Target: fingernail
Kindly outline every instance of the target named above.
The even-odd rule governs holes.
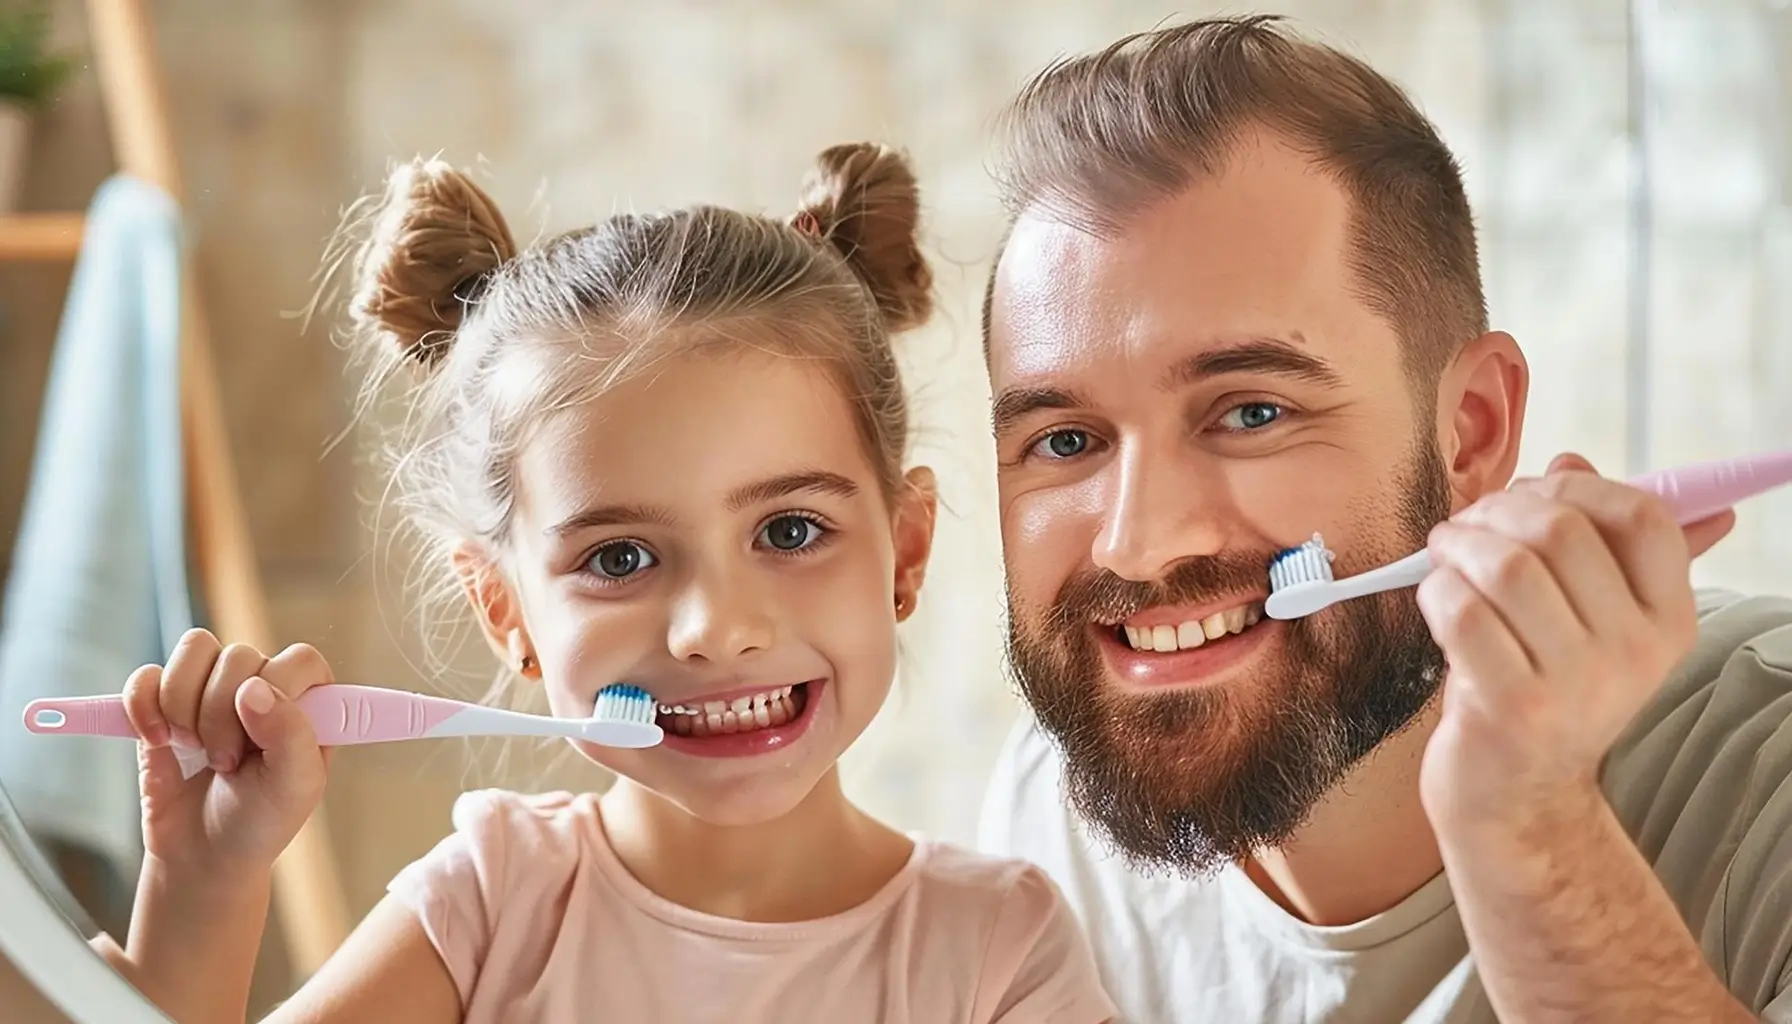
[[[273,708],[276,698],[270,686],[263,679],[256,677],[249,680],[244,684],[241,692],[244,704],[251,711],[257,714],[265,714]]]
[[[220,774],[226,774],[232,771],[236,765],[236,759],[228,754],[218,753],[210,756],[208,763],[212,770]]]
[[[170,738],[169,727],[163,722],[156,722],[149,725],[141,738],[150,748],[158,748],[168,745]]]
[[[170,734],[174,745],[198,749],[203,746],[196,734],[182,727],[173,727]]]

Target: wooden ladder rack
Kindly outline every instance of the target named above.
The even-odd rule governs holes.
[[[244,642],[266,651],[277,646],[239,491],[211,355],[206,322],[189,255],[182,296],[182,414],[189,534],[211,627],[225,643]],[[95,70],[119,170],[162,188],[179,203],[183,197],[165,90],[158,69],[150,25],[140,0],[87,0],[86,9]],[[345,939],[352,923],[320,808],[275,866],[275,903],[295,972],[301,978],[311,975]],[[0,216],[0,261],[58,262],[77,258],[85,221],[81,213],[49,212]]]

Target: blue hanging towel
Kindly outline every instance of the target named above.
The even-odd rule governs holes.
[[[132,880],[141,860],[141,833],[134,747],[122,740],[31,735],[22,725],[23,708],[33,699],[119,693],[128,674],[142,663],[160,662],[193,620],[185,538],[180,387],[182,235],[179,206],[163,190],[133,177],[115,176],[101,185],[92,204],[56,340],[22,518],[0,614],[0,780],[32,832],[96,854]]]

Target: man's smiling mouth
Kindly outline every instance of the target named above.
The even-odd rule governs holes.
[[[1145,610],[1116,627],[1120,641],[1132,650],[1144,652],[1168,652],[1193,649],[1246,631],[1263,619],[1263,603],[1258,599],[1175,622],[1165,621],[1164,609]]]

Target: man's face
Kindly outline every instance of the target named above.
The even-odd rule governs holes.
[[[1367,752],[1412,720],[1435,694],[1443,663],[1408,590],[1344,603],[1304,620],[1280,622],[1260,617],[1272,555],[1322,533],[1341,578],[1416,551],[1453,504],[1430,401],[1416,402],[1393,327],[1364,303],[1347,260],[1347,195],[1293,151],[1262,135],[1240,145],[1225,169],[1138,217],[1115,238],[1097,238],[1039,212],[1019,218],[996,273],[989,344],[1014,671],[1043,725],[1065,749],[1069,795],[1081,814],[1134,862],[1197,873],[1287,840],[1319,799]]]

